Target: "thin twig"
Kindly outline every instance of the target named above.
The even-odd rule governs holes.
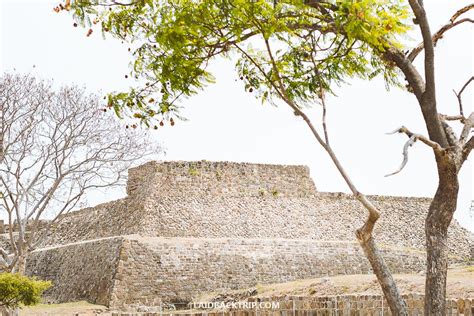
[[[432,37],[432,42],[435,47],[437,43],[443,37],[444,33],[458,25],[468,22],[470,23],[474,23],[474,20],[467,18],[456,21],[458,17],[465,13],[474,8],[474,4],[470,4],[457,11],[451,18],[449,22],[438,30]],[[410,61],[414,61],[414,60],[424,48],[424,43],[422,42],[409,53],[407,57]]]
[[[459,92],[457,93],[454,89],[453,91],[456,96],[458,100],[460,114],[463,118],[464,117],[462,101],[462,94],[469,84],[474,80],[474,76],[472,76],[463,86]]]

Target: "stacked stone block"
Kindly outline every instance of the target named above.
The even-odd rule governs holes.
[[[44,244],[45,248],[35,251],[28,263],[28,273],[55,281],[55,285],[49,292],[49,299],[56,302],[84,299],[114,307],[121,307],[189,301],[200,292],[250,287],[258,283],[269,283],[340,274],[371,273],[370,267],[355,239],[354,232],[364,221],[367,213],[352,196],[340,193],[325,193],[317,191],[307,167],[233,163],[201,162],[152,162],[130,170],[127,188],[128,197],[65,215]],[[417,272],[424,269],[425,262],[424,243],[424,219],[431,199],[423,198],[369,196],[382,213],[374,234],[392,272]],[[470,258],[469,233],[454,222],[450,229],[450,257],[452,262],[464,262]],[[75,271],[85,271],[84,276]]]

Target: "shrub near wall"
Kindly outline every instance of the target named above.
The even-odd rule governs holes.
[[[52,285],[51,282],[38,280],[20,274],[12,273],[0,273],[0,315],[6,316],[11,315],[16,315],[20,306],[30,306],[38,304],[41,299],[42,293]]]

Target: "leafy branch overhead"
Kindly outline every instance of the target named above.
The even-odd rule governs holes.
[[[207,68],[216,56],[223,56],[235,62],[239,78],[244,81],[246,90],[262,100],[274,103],[282,97],[278,87],[281,83],[288,97],[300,107],[311,105],[320,93],[320,85],[326,91],[350,77],[372,78],[379,74],[383,74],[388,84],[398,84],[396,71],[392,64],[383,59],[383,52],[390,47],[401,47],[399,40],[409,28],[405,22],[409,17],[408,8],[399,1],[371,0],[357,1],[339,1],[336,5],[329,2],[308,3],[294,0],[279,1],[275,6],[273,1],[221,0],[195,1],[160,1],[146,0],[130,2],[76,0],[70,8],[80,23],[96,23],[100,21],[103,31],[127,42],[134,43],[137,48],[133,53],[133,69],[131,75],[141,85],[129,91],[109,95],[108,104],[120,115],[126,113],[147,123],[150,118],[168,118],[178,113],[179,100],[193,95],[215,79]]]

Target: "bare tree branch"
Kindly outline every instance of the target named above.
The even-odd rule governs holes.
[[[2,195],[0,199],[0,209],[7,213],[12,252],[8,270],[22,271],[28,253],[40,244],[44,236],[48,235],[51,225],[60,219],[62,214],[66,213],[82,203],[85,193],[93,189],[111,187],[124,184],[128,168],[133,164],[154,153],[159,153],[159,148],[151,143],[146,134],[136,130],[127,130],[118,122],[100,109],[97,96],[86,94],[84,90],[76,87],[64,87],[56,91],[52,89],[49,83],[37,81],[30,76],[13,75],[7,74],[0,78],[0,98],[2,121],[1,130],[3,142],[2,162],[0,166],[0,180]],[[50,223],[44,224],[45,218]]]
[[[404,126],[401,127],[392,132],[388,133],[388,135],[391,135],[397,133],[403,133],[407,135],[409,137],[415,136],[417,140],[421,141],[430,147],[435,151],[441,153],[444,149],[437,143],[420,134],[415,134],[410,131]]]
[[[466,120],[463,128],[460,135],[459,140],[461,146],[465,146],[467,138],[468,138],[471,131],[474,126],[474,112],[472,112]]]
[[[451,17],[450,21],[439,29],[432,37],[433,46],[437,47],[436,46],[438,41],[443,38],[444,34],[445,33],[456,26],[465,23],[474,23],[474,20],[467,18],[456,21],[458,17],[465,13],[474,8],[474,4],[470,4],[459,10]],[[422,42],[409,53],[407,58],[411,61],[414,61],[415,59],[424,48],[424,43]]]
[[[418,23],[420,28],[423,40],[423,45],[425,52],[425,76],[426,88],[425,93],[434,94],[435,85],[434,62],[434,45],[427,16],[421,0],[409,0],[410,7],[411,7],[415,15],[417,23]]]
[[[407,58],[403,52],[396,48],[393,47],[386,50],[383,54],[385,59],[394,62],[397,66],[403,73],[410,86],[418,100],[421,104],[423,94],[425,90],[425,84],[424,80],[418,71],[414,66],[411,61]]]
[[[467,159],[474,147],[474,136],[471,136],[471,137],[466,143],[464,146],[463,151],[463,155],[462,160],[464,161]]]
[[[430,139],[440,144],[444,148],[450,147],[443,129],[438,115],[436,93],[436,87],[434,65],[434,50],[433,41],[426,13],[421,0],[409,0],[409,3],[415,15],[417,24],[419,24],[423,40],[423,45],[425,53],[424,64],[425,82],[425,86],[424,90],[420,96],[417,96],[429,134]],[[409,63],[412,64],[410,60],[406,58]]]
[[[400,166],[395,172],[385,175],[385,177],[388,177],[397,174],[403,170],[406,165],[408,161],[408,149],[415,143],[417,139],[415,135],[412,135],[409,139],[405,144],[403,150],[403,155],[404,157],[402,162]]]
[[[450,116],[442,114],[440,114],[440,118],[443,120],[448,121],[461,121],[459,122],[464,123],[465,119],[465,117],[461,115]]]
[[[430,140],[422,135],[413,133],[409,131],[406,127],[403,126],[388,134],[391,135],[397,133],[402,133],[406,134],[409,138],[405,144],[403,150],[403,160],[399,168],[394,172],[384,176],[387,177],[400,173],[404,168],[408,162],[408,153],[409,147],[413,146],[417,140],[421,141],[432,148],[436,152],[442,152],[443,148],[437,143]]]
[[[469,84],[474,80],[474,76],[472,76],[463,86],[459,92],[456,92],[454,89],[453,91],[456,96],[458,101],[459,107],[460,116],[461,116],[464,118],[463,106],[462,101],[462,94]]]

